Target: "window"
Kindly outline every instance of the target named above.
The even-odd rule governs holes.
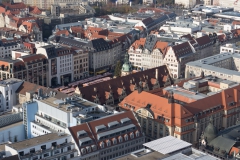
[[[124,137],[126,142],[128,139],[128,135],[126,134]]]

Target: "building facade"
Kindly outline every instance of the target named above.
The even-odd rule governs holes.
[[[201,75],[201,72],[204,72],[205,75],[212,75],[221,78],[237,82],[240,82],[239,76],[240,77],[239,71],[240,67],[239,65],[240,55],[237,53],[233,53],[227,52],[229,53],[223,53],[205,58],[197,61],[190,62],[186,64],[185,74],[185,78],[189,78],[194,77]]]
[[[164,58],[164,64],[166,64],[168,66],[169,70],[170,71],[173,78],[182,78],[184,77],[185,67],[186,63],[196,60],[197,60],[213,55],[213,47],[212,45],[213,43],[209,37],[207,35],[190,41],[179,44],[174,46],[170,46],[168,49]]]
[[[51,160],[62,159],[74,159],[74,157],[77,157],[77,150],[75,149],[74,142],[73,144],[71,140],[72,140],[70,135],[64,134],[50,133],[52,134],[49,134],[37,137],[19,142],[17,142],[12,144],[8,144],[5,146],[6,156],[7,157],[15,155],[18,155],[20,159],[28,160],[35,159],[47,159]]]
[[[73,63],[74,72],[73,74],[74,80],[83,79],[89,76],[89,63],[88,63],[89,61],[88,52],[80,49],[75,49],[73,55],[73,61],[74,65]]]
[[[110,159],[114,159],[129,153],[135,150],[141,149],[142,145],[145,141],[144,135],[141,133],[141,129],[135,117],[133,112],[129,111],[130,112],[123,112],[97,120],[85,123],[74,127],[70,127],[69,130],[76,144],[76,148],[78,148],[79,154],[84,160],[87,159],[99,160]]]
[[[135,91],[132,93],[121,102],[119,106],[126,110],[132,110],[138,114],[139,120],[147,139],[156,139],[165,136],[170,135],[194,144],[197,145],[201,134],[208,124],[210,114],[213,118],[213,124],[216,126],[217,130],[227,128],[235,125],[236,120],[239,115],[239,108],[238,106],[239,102],[237,90],[238,90],[240,86],[237,84],[226,89],[224,88],[220,91],[213,93],[206,88],[220,88],[219,82],[205,79],[200,77],[195,79],[198,83],[196,85],[198,89],[196,90],[190,90],[186,87],[175,86],[167,87],[162,90],[158,90],[149,92],[141,91],[143,92]]]

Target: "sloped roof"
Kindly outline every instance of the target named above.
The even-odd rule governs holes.
[[[186,42],[173,46],[172,47],[172,48],[174,52],[176,57],[178,58],[187,54],[192,53],[192,49],[189,43],[187,42]]]
[[[105,91],[110,92],[110,90],[112,90],[114,99],[118,101],[119,96],[118,89],[124,87],[127,95],[131,93],[135,89],[131,86],[137,87],[140,81],[140,79],[147,82],[150,89],[152,89],[155,84],[156,80],[155,75],[156,77],[156,69],[158,69],[158,79],[160,86],[163,86],[167,80],[167,77],[170,77],[169,74],[167,67],[165,66],[166,65],[162,66],[143,71],[132,74],[125,76],[116,78],[106,81],[95,84],[88,86],[80,88],[79,89],[84,98],[90,101],[94,101],[94,96],[98,95],[101,104],[105,104],[108,97],[105,97]],[[154,83],[151,79],[155,79]],[[95,91],[95,87],[97,91],[96,93]]]
[[[77,132],[80,131],[84,131],[87,133],[87,137],[86,135],[85,138],[92,139],[92,144],[90,144],[87,146],[96,145],[97,149],[97,150],[101,150],[100,144],[98,139],[97,136],[98,134],[95,128],[98,126],[103,126],[103,125],[107,127],[109,122],[113,122],[117,121],[117,122],[121,123],[121,119],[128,118],[131,120],[131,123],[128,123],[127,125],[132,124],[136,126],[136,130],[130,132],[126,132],[127,135],[128,134],[137,130],[138,130],[140,134],[140,136],[142,136],[141,132],[140,127],[138,124],[138,122],[135,117],[133,113],[134,112],[128,111],[127,112],[123,112],[115,114],[95,120],[85,123],[72,127],[70,127],[68,128],[76,143],[79,148],[80,152],[82,147],[80,146],[79,145],[79,140]],[[104,149],[108,147],[107,145],[106,144],[107,141],[110,140],[111,144],[110,148],[111,147],[114,145],[112,142],[113,139],[116,138],[116,140],[119,136],[115,136],[117,137],[112,137],[112,138],[107,140],[107,139],[103,141],[105,144],[105,145]],[[120,143],[124,143],[126,140],[124,138],[125,133],[124,135],[120,135],[123,137],[123,141],[123,142]],[[117,129],[115,128],[111,129],[107,129],[109,130],[106,132],[110,132],[114,129]],[[126,126],[126,125],[121,125],[120,127],[116,127],[118,128]],[[119,144],[119,142],[117,139],[117,144]],[[84,137],[79,138],[82,139],[84,139]]]
[[[43,93],[48,93],[49,95],[50,91],[54,92],[52,91],[56,92],[55,98],[59,99],[68,97],[68,95],[64,93],[57,91],[48,87],[41,86],[27,81],[24,81],[22,85],[17,89],[16,93],[18,93],[24,95],[27,93],[25,92],[37,93],[40,88],[43,90]]]

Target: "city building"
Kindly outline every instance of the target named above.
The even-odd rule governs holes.
[[[171,136],[167,136],[162,138],[145,143],[143,145],[145,148],[132,152],[129,154],[125,156],[116,159],[119,160],[146,160],[144,159],[153,160],[159,159],[168,160],[174,160],[178,159],[191,160],[203,159],[212,160],[219,160],[218,158],[203,152],[194,148],[193,148],[191,144]]]
[[[142,144],[145,142],[145,138],[141,131],[141,128],[133,112],[129,111],[127,112],[123,112],[113,115],[107,116],[103,118],[99,119],[69,128],[69,130],[76,144],[75,148],[78,148],[78,152],[82,159],[100,160],[109,159],[115,159],[118,157],[122,156],[131,152],[143,148]]]
[[[19,107],[18,105],[16,106],[14,106],[12,110],[7,110],[3,112],[0,112],[0,144],[8,143],[12,143],[21,141],[25,139],[23,120],[23,115],[22,111]]]
[[[84,79],[85,78],[89,76],[89,64],[88,59],[89,61],[88,52],[88,51],[76,48],[77,49],[74,49],[75,52],[73,54],[73,66],[74,70],[73,74],[74,80]]]
[[[13,106],[18,104],[16,91],[17,91],[20,86],[22,85],[23,81],[15,78],[8,78],[10,79],[2,80],[0,82],[0,112],[4,112],[9,111],[13,108]]]
[[[61,8],[60,6],[56,4],[52,4],[51,7],[51,15],[56,16],[60,16],[60,12]]]
[[[25,21],[19,26],[18,30],[22,31],[23,32],[27,33],[31,35],[30,37],[32,38],[32,41],[40,41],[40,43],[43,39],[42,36],[42,32],[40,27],[38,25],[34,20],[28,20],[30,21]]]
[[[59,84],[64,85],[69,82],[73,81],[73,75],[74,71],[73,66],[73,52],[71,49],[71,48],[66,47],[56,46],[49,44],[46,43],[46,44],[41,43],[39,47],[37,47],[37,50],[36,55],[43,55],[47,58],[46,59],[48,65],[47,72],[48,81],[47,82],[47,86],[55,86]]]
[[[64,134],[51,133],[45,135],[33,138],[18,142],[10,144],[6,144],[5,147],[6,157],[12,156],[14,155],[18,155],[21,160],[40,159],[52,160],[55,159],[68,159],[70,160],[75,158],[73,157],[77,157],[77,151],[70,135]]]
[[[114,111],[109,109],[105,107],[74,95],[70,96],[64,93],[60,93],[59,91],[50,90],[50,92],[48,88],[40,88],[37,90],[34,88],[35,84],[32,84],[33,91],[29,90],[26,94],[25,99],[30,99],[30,101],[23,103],[22,107],[23,109],[25,132],[27,138],[30,138],[50,133],[66,133],[68,128],[74,126],[100,118],[115,113]],[[24,95],[24,87],[23,90],[18,92]],[[28,84],[26,83],[24,86]]]
[[[22,47],[22,41],[21,39],[13,38],[14,39],[8,38],[10,39],[1,39],[0,42],[0,57],[3,58],[7,57],[11,57],[12,51],[17,49],[21,49]]]
[[[240,10],[239,6],[239,2],[235,0],[223,1],[225,0],[213,0],[212,4],[214,5],[226,7],[227,6],[235,9],[233,10],[235,11],[239,11]]]
[[[170,135],[196,145],[198,144],[199,138],[209,121],[209,117],[212,116],[214,120],[214,124],[218,130],[227,128],[234,125],[239,114],[239,96],[238,92],[240,85],[233,82],[222,79],[220,81],[214,77],[205,77],[203,74],[202,76],[191,80],[187,83],[182,82],[175,86],[170,86],[162,89],[158,89],[147,92],[139,90],[133,92],[122,100],[119,105],[123,110],[131,110],[137,113],[139,121],[146,136],[147,140],[152,140]]]
[[[48,86],[47,82],[48,78],[47,73],[48,67],[47,60],[45,56],[41,54],[30,54],[32,55],[28,55],[20,57],[14,60],[13,60],[9,58],[0,58],[0,63],[1,67],[0,72],[0,79],[5,80],[11,78],[15,78],[41,85],[46,86]]]
[[[175,0],[175,4],[180,5],[185,7],[183,8],[193,8],[196,4],[196,0]]]
[[[89,74],[93,75],[102,74],[114,68],[116,64],[117,61],[121,58],[122,50],[122,45],[120,41],[116,41],[112,42],[113,41],[107,41],[102,38],[95,39],[91,40],[87,40],[78,38],[71,38],[60,36],[53,36],[49,38],[49,42],[55,45],[62,45],[66,46],[79,48],[88,51],[88,58]],[[83,72],[88,75],[88,73],[87,69]]]
[[[159,67],[135,73],[105,81],[99,83],[93,84],[89,86],[83,87],[80,86],[76,88],[75,93],[79,95],[83,98],[96,103],[100,104],[113,105],[122,101],[125,97],[139,88],[143,88],[143,90],[147,90],[145,91],[151,90],[165,86],[171,85],[172,84],[172,80],[169,74],[168,70],[166,66],[161,66]]]
[[[197,76],[201,75],[201,72],[204,72],[205,75],[211,75],[216,76],[220,78],[237,82],[240,82],[240,76],[239,72],[240,66],[239,68],[240,55],[237,53],[233,53],[227,52],[212,56],[206,58],[191,62],[188,62],[186,65],[185,74],[185,78],[197,77]]]
[[[220,49],[220,53],[230,52],[231,53],[240,53],[240,50],[239,43],[232,44],[228,43],[230,44],[226,43],[228,44],[221,45]]]
[[[171,46],[169,47],[166,53],[163,61],[165,65],[167,65],[171,74],[173,78],[182,78],[184,77],[185,67],[186,63],[196,60],[211,56],[213,53],[213,43],[209,37],[210,36],[205,35],[205,36],[186,42],[177,45]]]
[[[201,31],[202,27],[202,22],[198,20],[193,20],[191,16],[187,17],[188,16],[180,16],[175,18],[177,19],[174,21],[168,21],[160,27],[160,30],[163,30],[168,33],[183,34],[191,34],[195,33],[199,31]]]
[[[122,67],[121,74],[121,76],[125,76],[131,74],[132,74],[133,68],[132,70],[132,66],[129,60],[129,55],[127,52],[125,55],[124,63]]]
[[[210,119],[209,123],[202,134],[199,140],[199,148],[204,151],[222,159],[238,159],[240,158],[239,153],[239,134],[238,130],[240,129],[240,125],[238,120],[237,118],[236,125],[235,125],[226,129],[218,131],[216,127],[214,126],[213,119],[211,116]]]
[[[129,59],[131,63],[133,66],[144,70],[153,68],[164,65],[164,64],[163,60],[167,50],[168,44],[167,42],[163,42],[159,41],[157,36],[155,35],[150,35],[145,38],[140,38],[140,39],[135,41],[130,47],[128,51],[129,55]]]

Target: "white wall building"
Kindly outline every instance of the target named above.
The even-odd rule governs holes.
[[[29,139],[23,141],[5,145],[6,157],[12,156],[14,155],[18,155],[20,159],[28,160],[37,159],[56,160],[60,159],[63,160],[71,160],[76,159],[73,157],[77,157],[77,151],[75,148],[74,143],[72,143],[72,139],[70,135],[64,134],[51,133],[45,135]]]
[[[240,83],[240,72],[239,74],[240,68],[240,55],[235,53],[222,53],[217,55],[216,55],[202,59],[196,61],[190,62],[186,64],[185,74],[185,78],[197,77],[197,76],[201,75],[201,72],[204,72],[205,75],[211,75],[216,76],[220,78]]]
[[[0,81],[0,112],[3,112],[11,110],[13,106],[17,104],[17,96],[16,92],[23,82],[23,81],[18,79],[12,78],[9,79]]]
[[[220,47],[220,53],[224,53],[228,52],[233,53],[239,53],[240,55],[240,47],[237,43],[235,44],[225,44]]]
[[[74,74],[73,65],[73,52],[69,49],[71,48],[61,47],[56,47],[55,49],[55,46],[45,43],[36,46],[37,50],[36,54],[42,54],[46,56],[48,60],[49,67],[48,68],[48,81],[49,86],[60,84],[64,85],[63,84],[73,81],[73,72]]]
[[[20,39],[17,40],[11,39],[7,40],[0,40],[0,58],[11,57],[12,55],[12,51],[17,49],[21,49],[22,47]]]
[[[28,118],[23,122],[26,127],[26,134],[28,138],[42,135],[50,133],[66,133],[67,128],[78,125],[82,123],[86,122],[108,115],[104,106],[99,105],[78,97],[67,97],[67,95],[62,95],[63,100],[55,98],[56,94],[60,94],[56,92],[51,92],[48,94],[42,92],[44,91],[40,89],[38,92],[38,95],[33,95],[34,98],[32,102],[28,102],[23,105],[24,116]]]
[[[175,0],[175,4],[182,5],[186,8],[191,8],[195,6],[196,4],[196,0]]]

